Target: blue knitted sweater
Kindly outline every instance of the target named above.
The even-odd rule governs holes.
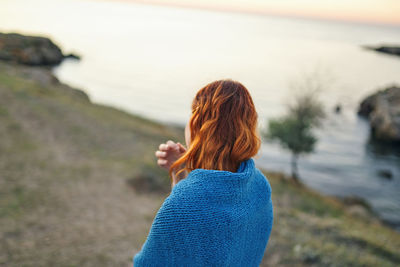
[[[273,208],[271,200],[271,187],[265,176],[255,167],[253,158],[242,162],[236,173],[227,171],[196,169],[190,172],[186,178],[177,183],[156,214],[147,238],[139,253],[135,255],[133,261],[135,267],[180,266],[259,266],[268,242],[273,222]]]

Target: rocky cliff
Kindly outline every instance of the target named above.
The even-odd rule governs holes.
[[[27,65],[57,65],[66,57],[79,58],[78,56],[71,54],[67,55],[63,55],[61,49],[48,38],[39,36],[26,36],[15,33],[0,33],[0,60],[11,61]]]
[[[393,85],[379,91],[365,98],[360,104],[358,114],[362,116],[367,117],[370,123],[372,137],[380,141],[400,143],[400,87]]]

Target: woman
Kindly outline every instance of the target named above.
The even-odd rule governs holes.
[[[198,92],[193,101],[191,118],[185,128],[185,138],[187,150],[182,144],[169,141],[165,144],[161,144],[156,154],[160,166],[168,169],[171,177],[172,190],[157,213],[147,238],[140,252],[134,256],[134,267],[149,266],[258,266],[262,259],[271,231],[273,220],[273,208],[271,200],[271,188],[267,179],[255,166],[252,157],[256,155],[260,147],[260,139],[257,133],[257,114],[249,92],[241,83],[230,80],[220,80],[208,84]]]

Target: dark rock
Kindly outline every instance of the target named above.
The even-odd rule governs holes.
[[[399,56],[400,56],[400,47],[398,46],[383,46],[375,47],[365,46],[366,49],[368,49],[383,53]]]
[[[376,96],[375,95],[371,95],[366,98],[360,103],[359,108],[357,113],[361,116],[368,117],[370,113],[374,110],[375,106],[375,100]]]
[[[383,47],[379,47],[375,49],[375,51],[391,54],[395,55],[400,56],[400,47],[388,46],[381,46]]]
[[[334,109],[335,111],[335,113],[340,113],[342,109],[342,106],[339,104],[337,104]]]
[[[62,53],[61,49],[48,38],[37,36],[27,36],[15,33],[0,33],[0,60],[11,61],[26,65],[41,66],[51,66],[59,64],[65,57]],[[75,55],[67,55],[76,57]]]
[[[390,180],[393,178],[393,174],[392,174],[391,170],[385,169],[380,169],[382,170],[378,170],[377,173],[380,177]]]
[[[80,56],[72,53],[65,55],[64,58],[69,58],[79,60],[82,58]]]
[[[365,98],[360,104],[358,112],[359,115],[367,117],[370,123],[372,137],[377,140],[387,142],[400,143],[400,87],[395,85],[379,91]]]

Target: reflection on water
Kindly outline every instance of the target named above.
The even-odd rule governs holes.
[[[400,157],[398,149],[387,150],[368,141],[369,129],[367,122],[356,116],[357,105],[362,98],[377,88],[395,82],[400,83],[400,58],[361,49],[360,44],[400,43],[400,28],[345,23],[321,22],[279,17],[257,16],[134,4],[130,3],[80,0],[1,0],[0,5],[0,31],[18,31],[23,33],[47,35],[63,48],[66,53],[73,52],[82,55],[82,61],[67,60],[53,71],[61,80],[84,89],[94,101],[108,104],[164,122],[171,122],[184,125],[189,116],[190,103],[196,91],[210,81],[222,78],[231,78],[241,81],[251,92],[260,116],[261,128],[267,119],[280,114],[284,111],[283,101],[290,93],[288,82],[305,71],[314,69],[318,66],[329,74],[322,99],[329,111],[339,102],[344,110],[339,114],[330,112],[324,126],[315,133],[320,137],[315,153],[301,158],[299,163],[300,175],[308,185],[328,194],[339,195],[356,195],[366,198],[385,219],[400,225]],[[288,172],[290,155],[276,145],[264,142],[258,164],[263,167]],[[382,178],[381,170],[392,173],[392,179]]]

